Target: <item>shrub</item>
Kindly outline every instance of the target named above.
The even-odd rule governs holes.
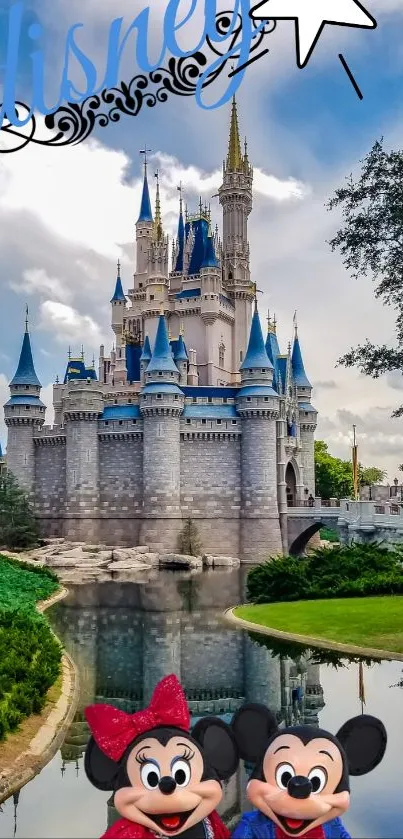
[[[382,595],[403,593],[403,580],[402,549],[389,550],[379,545],[364,545],[357,544],[350,546],[341,546],[314,550],[309,556],[299,559],[292,557],[275,558],[249,572],[247,582],[247,595],[249,600],[255,603],[311,599]]]
[[[197,528],[192,520],[188,519],[185,523],[182,531],[179,536],[178,543],[178,547],[181,554],[192,556],[200,556],[202,552],[201,544]]]
[[[25,563],[19,563],[0,556],[0,740],[17,727],[25,717],[41,711],[46,700],[46,693],[59,676],[62,651],[45,618],[35,611],[35,602],[49,597],[58,587],[54,574],[46,569],[37,568]]]
[[[0,544],[12,549],[25,549],[38,544],[39,533],[37,524],[32,507],[27,494],[21,488],[12,473],[6,472],[0,478]]]

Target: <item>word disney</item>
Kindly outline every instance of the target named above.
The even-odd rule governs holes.
[[[145,7],[127,27],[122,17],[114,19],[110,25],[106,53],[105,71],[99,74],[95,65],[78,44],[85,24],[78,22],[69,28],[66,38],[58,101],[48,106],[45,102],[46,71],[44,54],[47,33],[38,19],[31,23],[27,23],[27,10],[23,1],[14,3],[3,16],[2,28],[6,35],[5,59],[0,65],[3,100],[0,110],[0,128],[5,118],[16,127],[26,125],[36,111],[44,115],[52,114],[65,102],[77,104],[119,84],[123,58],[132,57],[134,64],[141,72],[150,73],[160,68],[167,55],[179,58],[187,58],[201,49],[208,39],[211,44],[219,45],[231,39],[241,18],[242,26],[236,45],[232,43],[227,53],[213,56],[212,61],[199,78],[195,93],[198,106],[207,109],[217,108],[229,101],[241,83],[244,73],[243,67],[248,61],[252,43],[266,23],[256,27],[249,16],[251,0],[233,0],[234,10],[228,13],[229,23],[225,33],[217,31],[216,18],[218,13],[217,0],[168,0],[164,12],[162,0],[158,0],[162,10],[153,18],[158,19],[158,27],[150,25],[150,7]],[[215,103],[206,104],[203,100],[203,85],[230,57],[241,71],[233,74],[225,91]],[[28,54],[31,96],[29,113],[23,120],[19,118],[16,106],[18,102],[17,86],[22,54],[25,61]],[[86,80],[81,91],[69,76],[77,75]],[[151,39],[154,54],[160,43],[160,51],[155,61],[150,61],[149,52]],[[155,44],[158,28],[159,44]],[[24,36],[24,42],[24,50],[20,47]],[[180,46],[178,40],[187,47]]]

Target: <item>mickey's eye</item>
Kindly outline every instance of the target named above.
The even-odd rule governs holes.
[[[278,787],[282,789],[287,789],[288,784],[291,778],[295,776],[295,771],[291,764],[283,763],[277,767],[275,775],[275,779]]]
[[[156,764],[149,762],[143,764],[140,771],[140,775],[143,785],[148,789],[153,790],[158,786],[161,776],[159,768]]]
[[[187,761],[183,759],[178,759],[173,761],[171,769],[173,777],[178,787],[185,787],[189,784],[191,776],[191,770],[189,765]]]
[[[316,767],[312,769],[308,776],[309,780],[311,781],[313,793],[318,794],[323,790],[327,783],[328,777],[326,770],[322,767]]]

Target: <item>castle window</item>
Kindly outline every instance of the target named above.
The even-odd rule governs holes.
[[[154,295],[150,295],[150,301],[153,301],[154,299]]]
[[[162,399],[162,394],[157,394],[157,399]]]
[[[205,425],[206,425],[206,419],[202,419],[202,424]]]
[[[191,424],[191,420],[189,419],[186,420],[186,421],[188,425]]]
[[[208,403],[212,403],[213,401],[212,397],[208,397]]]
[[[221,419],[217,419],[217,425],[221,425],[222,424],[222,420]]]
[[[232,420],[232,425],[236,425],[237,424],[237,420],[235,419],[236,420]]]
[[[228,398],[223,398],[223,404],[227,404],[228,402]]]
[[[267,402],[269,401],[269,398],[268,397],[264,397],[264,401]]]
[[[26,410],[30,410],[30,406],[26,406]]]
[[[108,426],[109,424],[109,422],[107,421],[105,421],[105,426]]]
[[[25,385],[25,389],[28,390],[29,389],[29,385]]]
[[[193,397],[192,400],[193,403],[197,403],[197,397]]]
[[[249,402],[251,402],[251,397],[247,397],[246,401]]]
[[[137,424],[137,421],[136,420],[132,420],[132,424],[135,425]]]
[[[143,396],[143,400],[147,399],[147,395],[145,393]]]
[[[143,283],[141,281],[139,284],[139,288],[142,288],[143,287]]]
[[[178,400],[178,395],[176,395],[178,394],[174,395],[174,400]]]
[[[115,406],[116,405],[118,404],[118,400],[116,398],[114,401]]]
[[[128,404],[132,404],[132,399],[129,399],[128,402]]]
[[[122,426],[123,425],[123,421],[121,419],[119,422],[119,426]]]
[[[240,351],[240,362],[244,361],[243,360],[243,353],[244,352]]]
[[[164,372],[160,371],[159,370],[158,375],[162,377],[163,373]]]
[[[222,342],[219,347],[219,366],[220,368],[224,368],[225,358],[225,346]]]

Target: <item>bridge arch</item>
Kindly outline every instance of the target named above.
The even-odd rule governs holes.
[[[324,525],[320,522],[314,522],[297,536],[289,546],[289,556],[299,557],[303,555],[309,542],[312,538]]]

